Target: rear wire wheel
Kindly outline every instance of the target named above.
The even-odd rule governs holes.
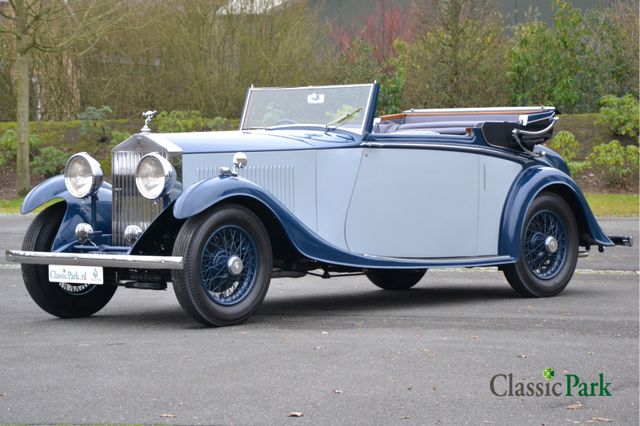
[[[48,278],[48,265],[21,264],[22,272],[25,285],[31,297],[40,308],[52,315],[64,318],[73,318],[90,316],[102,309],[111,299],[117,289],[117,285],[109,285],[75,284],[50,282]],[[27,230],[23,243],[22,250],[50,252],[66,210],[66,203],[58,203],[48,207],[36,216]]]
[[[576,267],[578,254],[578,231],[574,215],[567,203],[560,197],[552,193],[543,193],[534,200],[527,213],[521,233],[520,258],[516,263],[504,266],[503,271],[512,288],[525,297],[544,297],[553,296],[561,292],[568,284],[571,279]]]
[[[272,267],[272,250],[268,233],[259,218],[248,209],[237,205],[229,205],[208,210],[186,221],[179,233],[174,246],[173,255],[183,257],[183,269],[172,271],[173,284],[177,299],[184,310],[196,320],[207,326],[224,326],[233,325],[243,322],[257,310],[264,299],[270,283]]]

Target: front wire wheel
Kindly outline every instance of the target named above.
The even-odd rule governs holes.
[[[526,216],[521,234],[520,259],[514,264],[504,266],[504,274],[513,289],[522,295],[528,297],[544,297],[553,296],[561,292],[568,284],[575,270],[578,252],[578,234],[577,227],[573,213],[565,201],[560,197],[552,193],[544,193],[534,200]]]
[[[216,230],[206,242],[201,257],[201,268],[200,279],[209,297],[216,303],[227,306],[233,305],[240,302],[250,291],[255,281],[258,265],[258,254],[255,241],[244,229],[236,225],[226,225]]]
[[[270,283],[272,267],[272,251],[268,233],[259,218],[248,209],[237,205],[230,205],[208,210],[188,220],[180,230],[174,246],[173,255],[183,257],[183,269],[172,272],[173,284],[177,299],[184,310],[196,320],[207,326],[226,326],[241,323],[254,313],[262,303]]]
[[[71,284],[67,283],[50,282],[48,278],[48,265],[21,264],[22,272],[25,285],[32,299],[45,311],[55,316],[66,318],[87,317],[99,311],[109,302],[117,289],[116,285]],[[66,210],[66,203],[58,203],[48,207],[36,216],[27,230],[23,244],[22,249],[28,251],[50,251]]]

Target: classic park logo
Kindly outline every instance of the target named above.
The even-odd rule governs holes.
[[[568,373],[556,378],[555,370],[551,367],[543,369],[540,381],[522,381],[514,380],[513,373],[503,374],[497,374],[492,377],[489,384],[490,390],[495,396],[502,397],[538,397],[545,396],[592,397],[613,396],[609,388],[612,382],[606,382],[604,373],[599,373],[595,380],[586,380],[575,374]]]

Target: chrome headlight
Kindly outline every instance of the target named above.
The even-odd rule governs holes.
[[[136,167],[136,185],[142,196],[148,199],[156,199],[167,194],[176,182],[176,173],[174,168],[169,161],[156,152],[143,156]]]
[[[99,163],[86,152],[81,152],[70,157],[65,166],[64,175],[65,184],[68,191],[76,198],[83,198],[94,193],[101,185],[103,181],[103,173]]]

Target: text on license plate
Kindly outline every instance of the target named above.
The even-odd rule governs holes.
[[[79,284],[103,284],[103,268],[96,266],[80,266],[58,265],[48,265],[48,271],[49,281],[54,282],[61,282]]]

